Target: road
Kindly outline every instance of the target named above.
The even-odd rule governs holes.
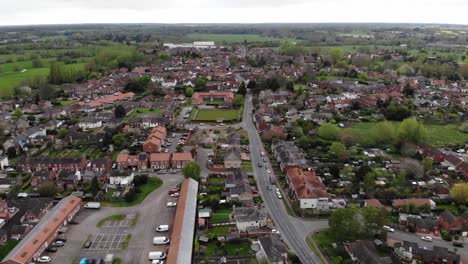
[[[407,241],[416,243],[421,247],[433,248],[435,246],[444,247],[450,249],[448,250],[453,250],[454,247],[451,242],[446,241],[439,238],[435,239],[434,238],[432,242],[427,242],[420,239],[422,235],[411,233],[404,232],[397,230],[396,229],[394,233],[390,232],[387,233],[387,238],[390,239],[398,241]],[[461,248],[457,248],[457,254],[459,254],[468,255],[468,246],[465,242],[465,247]]]
[[[259,189],[264,201],[265,206],[281,235],[290,248],[294,250],[302,263],[306,264],[310,263],[317,264],[321,263],[318,257],[312,251],[308,245],[306,239],[310,233],[327,228],[328,226],[328,221],[309,221],[289,216],[282,200],[278,199],[274,190],[267,190],[266,186],[269,185],[269,176],[266,171],[265,166],[261,167],[256,166],[259,162],[263,162],[263,158],[259,153],[264,150],[260,137],[254,124],[251,115],[253,107],[251,97],[247,96],[245,103],[243,117],[243,128],[248,132],[250,145],[252,166],[258,183]],[[267,165],[271,171],[271,165],[268,160]]]

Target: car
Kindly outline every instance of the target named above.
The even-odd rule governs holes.
[[[270,185],[267,185],[267,189],[269,190],[273,190],[272,189]]]
[[[205,126],[205,124],[203,123],[198,124],[201,126]]]
[[[278,193],[280,193],[280,189],[278,188],[277,188],[274,190]]]
[[[79,222],[75,220],[73,220],[69,222],[69,224],[74,225],[80,224],[79,223]]]
[[[68,240],[64,237],[58,237],[53,241],[58,241],[65,242]]]
[[[50,247],[46,248],[46,252],[57,252],[58,248],[57,250],[57,247],[49,246]]]
[[[63,247],[65,244],[65,242],[61,241],[54,241],[51,245],[55,247]]]
[[[438,229],[434,229],[433,232],[434,236],[440,236],[440,233]]]
[[[271,232],[273,234],[280,234],[280,232],[278,230],[274,229],[272,229]]]
[[[277,197],[278,199],[282,199],[283,198],[281,194],[279,193],[277,193]]]
[[[151,264],[164,264],[164,261],[162,260],[152,260]]]
[[[167,207],[176,207],[177,205],[177,203],[175,202],[168,202],[167,205]]]
[[[173,193],[169,195],[172,197],[179,197],[180,194],[178,193]]]
[[[263,162],[267,162],[266,158],[264,156],[263,161]]]
[[[93,242],[89,241],[84,244],[84,248],[90,248],[92,244],[92,243]]]
[[[52,259],[48,256],[42,256],[38,258],[37,261],[37,262],[42,263],[49,263],[51,260]]]
[[[226,126],[226,124],[224,123],[219,124],[222,126]]]
[[[429,242],[432,242],[432,237],[427,236],[423,236],[422,235],[421,240]]]
[[[271,170],[269,169],[267,169],[267,173],[271,173]]]
[[[464,246],[463,242],[458,241],[454,241],[453,244],[454,245],[452,246],[459,247],[463,248]]]
[[[389,232],[395,232],[394,228],[392,228],[388,226],[383,226],[383,229]]]

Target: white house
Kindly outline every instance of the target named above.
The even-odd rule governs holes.
[[[5,167],[9,166],[9,161],[7,156],[0,156],[0,167],[2,171]]]
[[[102,127],[102,121],[94,118],[83,118],[78,124],[78,126],[82,129],[86,130],[87,129],[93,129]]]
[[[112,171],[110,176],[109,179],[109,184],[113,186],[129,186],[133,185],[134,175],[135,174],[131,171]]]
[[[240,208],[235,208],[231,216],[236,222],[237,229],[241,232],[246,232],[248,227],[254,227],[259,228],[267,225],[267,214],[262,210],[256,209],[252,207],[242,207]]]

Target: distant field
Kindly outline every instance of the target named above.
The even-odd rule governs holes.
[[[245,41],[250,42],[254,42],[277,41],[300,42],[300,40],[287,38],[281,39],[283,38],[277,38],[259,35],[257,34],[188,34],[187,37],[194,41],[213,41],[217,44],[228,43],[226,44],[233,43],[241,43]]]
[[[31,60],[27,61],[17,62],[12,63],[0,64],[0,97],[7,97],[12,95],[14,86],[24,80],[39,76],[49,76],[49,66],[51,62],[55,61],[55,59],[44,59],[41,60],[43,64],[41,68],[33,68]],[[74,67],[79,70],[83,70],[86,63],[76,63],[67,65],[66,67]],[[20,71],[24,69],[28,70],[25,73]]]
[[[237,119],[238,115],[238,111],[236,110],[224,110],[218,109],[216,110],[199,110],[196,116],[195,121],[215,121],[222,118],[226,121],[233,120]]]
[[[460,144],[468,142],[468,133],[461,132],[458,128],[459,125],[451,124],[445,125],[424,125],[427,131],[427,142],[436,146],[443,146],[451,144]],[[358,134],[361,140],[366,141],[364,140],[369,139],[372,137],[373,129],[376,123],[370,122],[366,122],[364,123],[357,123],[352,125],[351,130]],[[396,130],[401,122],[391,122],[394,126]]]

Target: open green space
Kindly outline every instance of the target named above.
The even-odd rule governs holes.
[[[135,108],[137,109],[133,109],[129,115],[128,118],[131,119],[135,118],[137,115],[142,114],[157,114],[161,112],[161,109],[157,108]]]
[[[311,239],[312,239],[317,243],[319,247],[326,256],[330,259],[331,263],[344,263],[343,260],[344,262],[343,256],[340,256],[335,248],[331,244],[335,242],[331,234],[327,228],[327,230],[321,231],[316,233],[312,235]]]
[[[205,232],[205,236],[206,235],[211,238],[215,238],[220,236],[224,236],[228,234],[231,227],[232,229],[233,225],[228,225],[226,226],[218,226],[212,227]]]
[[[102,219],[95,225],[98,227],[104,226],[105,222],[112,221],[121,221],[125,219],[126,217],[126,215],[124,214],[115,214]]]
[[[230,219],[229,217],[232,212],[232,210],[228,209],[219,209],[214,212],[212,217],[209,220],[210,223],[220,223],[229,221]]]
[[[217,44],[226,43],[243,43],[244,41],[249,42],[269,42],[267,41],[273,42],[275,41],[301,42],[301,40],[289,38],[279,38],[264,36],[256,34],[201,34],[195,33],[197,34],[188,34],[187,37],[194,41],[213,41]]]
[[[241,165],[244,171],[245,170],[247,172],[253,172],[252,162],[250,161],[243,161]]]
[[[156,177],[148,177],[148,182],[145,184],[138,187],[140,191],[140,192],[136,193],[136,197],[132,202],[120,201],[116,201],[102,202],[100,203],[106,206],[123,207],[131,206],[139,204],[152,192],[162,186],[163,182],[162,180]]]
[[[434,125],[430,124],[425,124],[424,126],[427,131],[427,142],[433,145],[438,146],[443,146],[453,144],[460,144],[464,143],[468,141],[468,133],[465,133],[458,129],[459,124]],[[372,138],[373,130],[377,122],[363,122],[361,123],[356,123],[352,125],[351,130],[355,132],[364,142]],[[396,121],[392,121],[393,126],[397,129],[400,123]]]
[[[0,247],[0,259],[3,259],[20,241],[18,240],[8,240],[4,245]]]
[[[63,106],[64,106],[76,103],[79,101],[76,100],[58,100],[59,103]]]
[[[198,111],[194,120],[197,121],[217,121],[218,119],[222,119],[225,121],[236,120],[238,116],[238,112],[237,110],[229,109],[218,109],[214,110],[198,110]]]
[[[224,185],[225,179],[223,178],[219,178],[211,177],[208,179],[208,183],[212,185]]]
[[[206,255],[209,256],[248,256],[251,254],[250,251],[250,243],[247,241],[243,241],[239,243],[222,243],[218,246],[216,242],[217,241],[212,241],[208,243],[206,251]]]

